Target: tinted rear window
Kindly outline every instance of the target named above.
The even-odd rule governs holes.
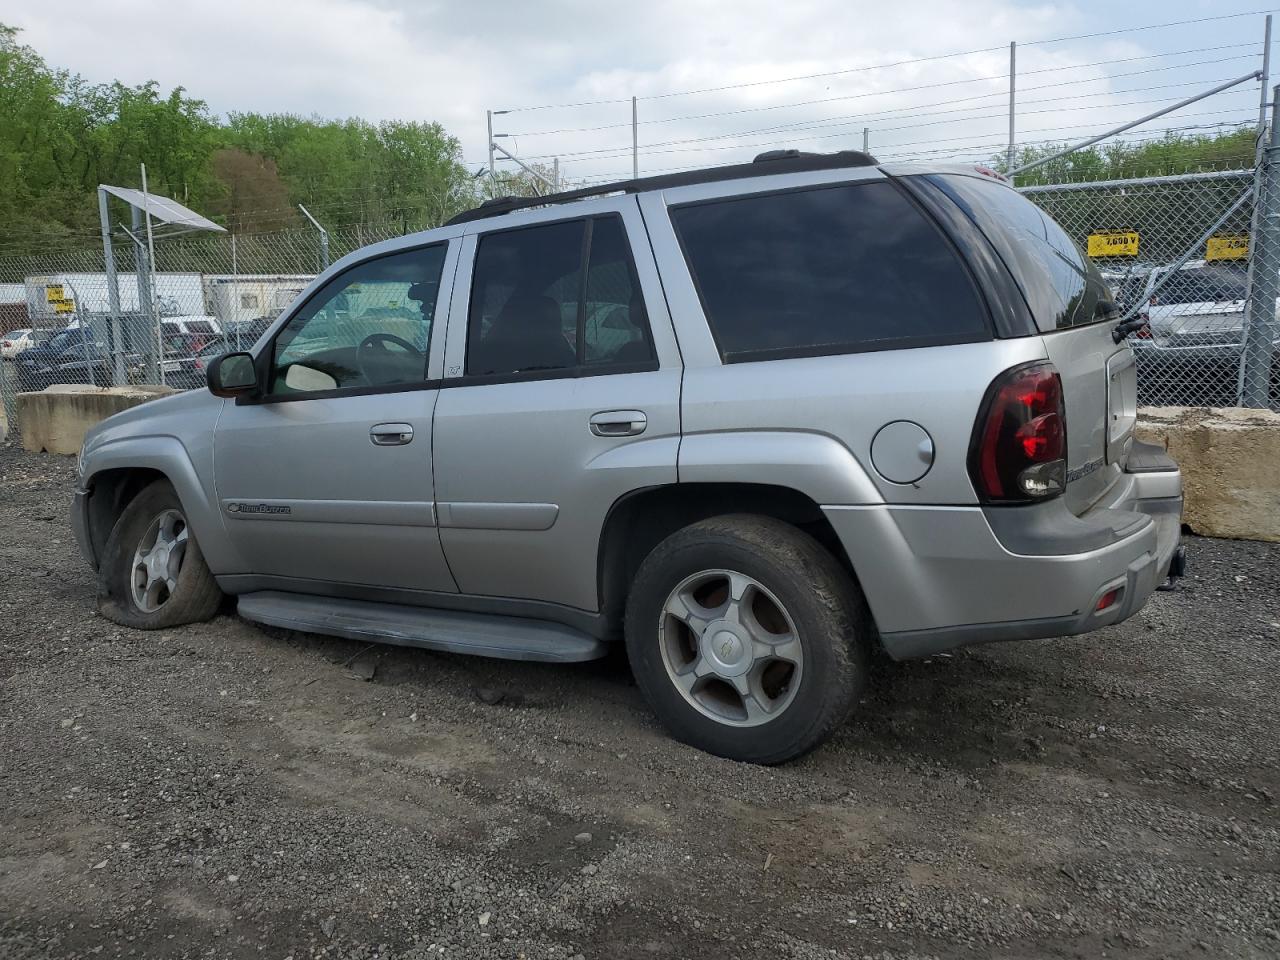
[[[1098,302],[1111,300],[1110,291],[1096,268],[1057,223],[1032,202],[1005,185],[987,178],[956,175],[930,177],[956,201],[991,241],[1017,281],[1040,328],[1044,331],[1103,321],[1110,311],[1099,313]]]
[[[882,181],[696,203],[672,208],[672,219],[722,357],[727,361],[828,354],[983,340],[991,336],[984,304],[965,266],[938,228],[892,183]]]

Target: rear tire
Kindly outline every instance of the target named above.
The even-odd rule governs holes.
[[[626,648],[637,683],[661,721],[677,739],[718,756],[751,763],[776,764],[801,756],[823,742],[848,716],[865,682],[868,645],[875,635],[869,612],[856,583],[825,548],[799,529],[773,518],[730,514],[695,523],[669,536],[645,558],[630,589],[625,616]]]
[[[165,628],[210,619],[218,610],[223,596],[206,564],[176,492],[167,480],[157,480],[139,493],[122,511],[104,547],[99,573],[98,610],[104,617],[124,626],[145,630]]]

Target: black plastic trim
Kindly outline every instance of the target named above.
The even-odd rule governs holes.
[[[292,593],[345,598],[469,612],[541,619],[570,626],[599,639],[610,639],[615,632],[606,618],[598,613],[545,601],[373,586],[332,581],[254,574],[234,574],[215,577],[223,592],[235,595],[272,590]]]
[[[953,200],[926,175],[915,174],[892,178],[907,189],[934,218],[948,235],[978,279],[978,286],[987,303],[998,336],[1005,339],[1039,335],[1038,329],[1022,291],[1011,272],[987,237]]]
[[[634,193],[731,180],[783,174],[860,167],[875,166],[879,163],[872,155],[858,151],[843,151],[827,154],[783,150],[762,153],[751,163],[708,168],[650,177],[625,180],[534,198],[506,197],[490,200],[473,209],[461,212],[446,223],[452,225],[494,217],[521,210],[553,205],[617,193]]]

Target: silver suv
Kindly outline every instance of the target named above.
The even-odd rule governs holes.
[[[575,662],[600,657],[620,638],[646,699],[676,737],[724,757],[773,764],[809,751],[842,722],[859,697],[870,653],[908,659],[985,641],[1077,635],[1130,617],[1180,564],[1181,473],[1162,451],[1135,441],[1135,364],[1102,279],[1053,221],[988,171],[880,164],[864,154],[808,155],[785,151],[745,164],[482,205],[443,227],[358,250],[318,277],[249,352],[226,354],[209,365],[207,390],[157,400],[104,421],[85,439],[72,515],[80,545],[100,576],[101,612],[128,627],[159,628],[211,617],[230,593],[242,617],[285,628],[505,658]]]

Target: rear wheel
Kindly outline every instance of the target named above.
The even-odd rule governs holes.
[[[626,645],[636,681],[659,717],[678,739],[717,755],[749,762],[779,764],[817,747],[848,715],[865,681],[867,644],[873,635],[869,615],[855,583],[826,549],[795,527],[771,518],[744,515],[713,518],[684,528],[658,545],[642,564],[631,589],[626,612]]]
[[[139,629],[156,629],[209,619],[217,612],[222,595],[200,552],[179,498],[168,481],[158,480],[140,492],[123,510],[108,539],[100,565],[98,610],[111,621]]]

